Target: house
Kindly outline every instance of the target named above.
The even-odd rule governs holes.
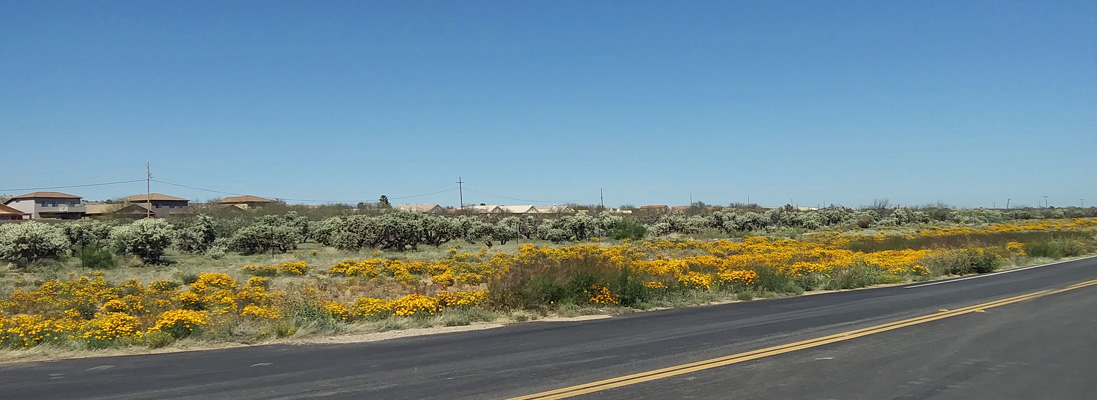
[[[138,203],[145,205],[147,208],[151,206],[153,217],[158,218],[164,218],[171,214],[183,213],[189,204],[189,200],[182,198],[156,193],[140,194],[127,197],[123,199],[123,203],[127,205]]]
[[[85,217],[90,218],[121,217],[119,218],[145,218],[151,214],[145,203],[132,203],[128,204],[118,203],[85,203],[86,210]]]
[[[235,206],[241,209],[246,209],[277,203],[279,201],[250,195],[244,195],[242,196],[234,196],[223,198],[215,203],[219,205],[228,205]]]
[[[693,207],[689,206],[672,206],[670,209],[671,212],[682,212],[684,213],[689,211]]]
[[[538,209],[532,205],[508,205],[506,206],[499,206],[503,213],[517,214],[537,214],[541,212]]]
[[[572,214],[576,212],[572,207],[565,205],[552,205],[550,206],[543,206],[537,207],[538,212],[544,214]]]
[[[646,205],[639,208],[639,209],[645,212],[654,213],[666,213],[670,208],[666,205]]]
[[[33,192],[9,198],[4,204],[25,214],[31,219],[53,218],[60,219],[81,219],[85,211],[85,207],[81,202],[81,197],[69,194],[57,192]]]
[[[0,220],[21,220],[29,218],[29,214],[14,208],[4,205],[0,204]]]
[[[500,206],[494,205],[469,205],[464,208],[465,212],[473,214],[495,214],[503,212]]]
[[[398,211],[402,211],[431,214],[446,214],[446,209],[437,204],[405,204],[403,205],[397,205],[393,208]]]

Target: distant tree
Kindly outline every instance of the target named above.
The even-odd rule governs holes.
[[[392,207],[387,196],[385,195],[381,195],[379,199],[379,207],[383,209],[391,209]]]

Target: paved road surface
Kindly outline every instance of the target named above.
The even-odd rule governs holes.
[[[0,365],[0,399],[78,398],[83,399],[207,399],[211,398],[252,399],[309,398],[398,399],[509,398],[811,339],[925,315],[1097,279],[1097,259],[1085,259],[1050,266],[920,287],[903,286],[637,314],[602,320],[560,323],[534,322],[487,330],[356,344],[296,346],[258,346],[224,350]],[[981,398],[1096,399],[1097,333],[1097,286],[1090,286],[939,320],[735,364],[586,394],[584,398],[862,398],[866,399]]]

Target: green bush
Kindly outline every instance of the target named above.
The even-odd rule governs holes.
[[[830,280],[826,282],[826,289],[833,290],[861,288],[876,284],[883,283],[882,274],[879,268],[868,266],[852,266],[854,267],[845,268],[834,271],[830,274]]]
[[[980,251],[973,249],[957,249],[931,254],[923,259],[923,264],[932,272],[938,275],[962,275],[976,273],[980,274],[994,272],[1001,264],[1002,260],[994,254]]]
[[[146,346],[153,349],[165,347],[174,342],[175,338],[170,334],[165,332],[155,331],[154,332],[150,332],[144,335],[142,339]]]
[[[645,238],[647,234],[647,228],[641,223],[633,219],[625,218],[616,224],[610,232],[609,236],[617,240],[627,239],[632,240],[641,240]]]
[[[644,281],[636,277],[626,268],[624,267],[610,286],[611,292],[617,295],[620,306],[633,307],[647,301],[649,297],[649,291],[644,285]]]
[[[78,252],[82,268],[99,269],[106,269],[113,268],[115,265],[113,254],[109,249],[102,249],[93,244],[91,244],[80,248]]]
[[[760,290],[779,293],[796,292],[801,292],[804,290],[798,286],[786,275],[780,273],[776,268],[762,265],[751,268],[759,275],[756,281],[756,285]]]

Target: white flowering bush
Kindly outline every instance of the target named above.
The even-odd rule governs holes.
[[[61,229],[52,225],[35,222],[27,222],[14,224],[0,224],[0,260],[7,261],[22,267],[39,260],[57,258],[69,251],[71,245]]]
[[[152,264],[161,262],[161,258],[167,248],[171,243],[174,234],[171,225],[164,220],[156,219],[144,219],[113,228],[110,235],[111,246],[119,253],[137,255],[143,262]]]

